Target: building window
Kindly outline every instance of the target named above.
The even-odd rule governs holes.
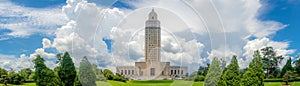
[[[140,75],[143,76],[143,71],[142,72],[141,70]]]
[[[180,74],[180,70],[178,70],[178,76]]]
[[[174,74],[176,75],[176,70],[174,70]]]
[[[164,75],[164,71],[162,71],[162,75]]]
[[[125,75],[127,75],[127,70],[125,70]]]
[[[123,70],[121,70],[121,75],[123,75]]]
[[[132,74],[131,73],[130,69],[129,71],[128,69],[128,75]]]
[[[132,70],[132,75],[134,75],[134,70]]]
[[[183,75],[183,70],[181,70],[181,74]]]
[[[151,68],[150,71],[150,75],[153,76],[155,75],[155,68]]]
[[[173,75],[173,70],[171,70],[171,75]]]

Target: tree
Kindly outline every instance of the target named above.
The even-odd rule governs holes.
[[[126,82],[127,80],[125,77],[120,74],[116,73],[116,75],[115,75],[113,80],[118,81]]]
[[[8,78],[7,75],[2,75],[0,78],[1,83],[5,84],[3,85],[6,86],[7,86],[8,82]]]
[[[267,69],[266,78],[267,78],[271,77],[268,75],[272,75],[272,77],[278,76],[275,74],[278,74],[276,73],[280,71],[275,71],[279,69],[278,64],[281,63],[282,59],[283,61],[283,56],[277,56],[275,51],[274,51],[273,47],[266,47],[262,49],[261,50],[261,51],[263,55],[263,67],[266,71]]]
[[[74,86],[82,86],[80,79],[77,77],[79,77],[78,75],[75,79]]]
[[[94,71],[93,68],[92,64],[88,61],[87,57],[85,56],[80,63],[79,72],[79,80],[80,80],[82,85],[85,86],[96,86],[95,80],[96,82],[96,76]]]
[[[8,81],[7,80],[7,74],[8,74],[6,70],[1,68],[0,69],[0,82],[4,84],[4,86],[6,85]]]
[[[283,80],[287,86],[288,84],[289,81],[293,81],[296,80],[296,76],[297,76],[296,72],[292,71],[286,71],[286,72],[283,76]]]
[[[198,75],[197,73],[199,72],[195,71],[193,72],[188,76],[187,80],[191,81],[196,79]]]
[[[8,75],[8,83],[18,85],[22,84],[25,80],[26,79],[19,74],[17,73],[12,73]]]
[[[197,73],[199,75],[206,76],[207,72],[208,72],[208,68],[209,64],[207,64],[207,67],[201,66],[199,66]]]
[[[96,76],[96,80],[99,81],[106,81],[106,78],[103,74],[102,70],[99,68],[98,68],[96,64],[91,64],[93,65],[93,69],[95,72]]]
[[[109,69],[105,69],[103,72],[104,76],[108,79],[106,80],[113,80],[114,75]]]
[[[298,73],[296,74],[300,74],[300,55],[298,55],[298,60],[297,60],[294,62],[295,66],[295,71]]]
[[[45,63],[44,65],[44,60],[39,54],[38,56],[37,54],[36,59],[33,60],[35,71],[34,73],[35,77],[34,75],[35,82],[37,86],[61,86],[62,84],[60,79],[56,73],[50,69],[46,67]]]
[[[263,84],[265,74],[262,66],[263,65],[261,55],[260,57],[260,53],[258,50],[254,52],[253,58],[251,62],[250,63],[249,67],[243,75],[242,79],[241,80],[241,86],[264,86],[264,82]]]
[[[219,82],[221,83],[217,83],[221,86],[240,86],[241,72],[240,73],[238,62],[235,55],[234,55],[231,60],[231,62],[228,66],[226,70],[223,74],[220,81]]]
[[[8,73],[5,69],[1,68],[0,69],[0,77],[3,75],[7,75]]]
[[[291,62],[292,62],[291,58],[289,58],[286,63],[282,69],[281,74],[280,72],[280,77],[284,77],[282,76],[288,71],[294,70],[293,69]]]
[[[76,70],[73,62],[71,57],[70,56],[68,52],[65,52],[62,58],[60,54],[56,55],[59,56],[56,58],[61,58],[59,60],[60,65],[57,69],[57,72],[60,78],[64,85],[65,86],[75,85],[74,84],[74,83],[77,73],[76,75]]]
[[[215,57],[212,61],[212,62],[209,68],[207,76],[206,75],[204,86],[213,86],[217,85],[219,80],[220,80],[220,78],[222,71],[220,66],[220,62],[219,62],[218,58]]]
[[[194,82],[200,81],[204,81],[205,77],[203,75],[199,75],[195,77]]]
[[[29,79],[29,76],[33,73],[31,69],[29,68],[23,68],[25,69],[21,69],[21,71],[19,73],[21,76],[25,78],[25,80]]]

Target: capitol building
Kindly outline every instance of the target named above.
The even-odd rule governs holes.
[[[188,68],[185,66],[172,66],[171,67],[170,62],[161,62],[161,55],[160,57],[161,51],[161,34],[160,21],[158,20],[158,16],[156,12],[155,12],[153,8],[152,10],[149,14],[148,19],[146,22],[145,29],[145,56],[145,62],[135,62],[135,66],[117,66],[116,69],[116,73],[118,73],[124,76],[129,79],[140,80],[156,80],[167,79],[182,78],[187,77],[188,73]]]

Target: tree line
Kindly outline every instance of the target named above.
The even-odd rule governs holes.
[[[79,68],[76,68],[69,53],[65,52],[64,54],[57,54],[57,62],[55,62],[59,65],[52,70],[45,65],[45,60],[40,55],[36,55],[36,58],[32,61],[34,64],[34,71],[29,68],[25,68],[20,71],[16,74],[12,68],[10,71],[8,71],[2,68],[0,68],[0,82],[5,86],[9,84],[13,84],[18,85],[22,84],[25,82],[35,82],[37,86],[96,86],[96,81],[101,81],[112,80],[125,82],[128,80],[127,79],[119,74],[112,74],[114,73],[107,69],[102,70],[98,68],[96,64],[91,64],[85,55],[82,60],[81,60]]]
[[[284,58],[283,56],[279,55],[277,55],[277,52],[271,47],[266,47],[261,49],[254,52],[253,58],[251,62],[247,68],[245,69],[240,69],[238,64],[237,57],[237,56],[233,55],[230,63],[226,68],[226,64],[224,60],[219,60],[218,58],[214,58],[211,63],[206,66],[207,67],[201,66],[199,67],[198,71],[191,74],[194,78],[195,77],[194,81],[203,81],[205,82],[205,86],[262,86],[265,84],[262,82],[271,80],[282,81],[286,82],[287,85],[289,81],[293,81],[296,80],[298,75],[300,75],[300,61],[299,59],[293,62],[292,62],[291,58],[289,58],[282,69],[279,68],[279,64],[281,63]],[[296,64],[293,68],[292,64]]]

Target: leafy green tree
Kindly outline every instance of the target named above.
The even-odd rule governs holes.
[[[218,58],[215,57],[212,61],[212,62],[209,68],[207,76],[206,75],[204,86],[215,86],[217,85],[219,80],[220,80],[220,75],[221,77],[222,71],[220,65],[220,60],[219,62]]]
[[[104,76],[108,79],[106,80],[113,80],[114,75],[109,69],[105,69],[103,72]]]
[[[284,81],[287,86],[288,84],[288,82],[296,80],[296,77],[297,75],[295,71],[286,71],[286,72],[283,76],[283,81]]]
[[[61,86],[62,84],[60,79],[56,73],[50,69],[46,67],[45,63],[44,65],[44,60],[39,54],[38,56],[37,54],[36,59],[33,60],[34,65],[35,63],[34,69],[35,67],[35,72],[34,72],[35,77],[34,77],[36,85],[39,86]]]
[[[7,78],[7,74],[8,74],[6,70],[2,68],[0,68],[0,82],[4,84],[5,85],[6,85],[8,81]]]
[[[125,77],[117,73],[116,74],[113,79],[113,80],[118,81],[126,82],[127,80]]]
[[[71,57],[70,56],[68,52],[65,52],[62,58],[60,54],[56,55],[59,56],[56,58],[60,58],[59,61],[60,65],[57,69],[57,72],[60,78],[64,85],[65,86],[75,85],[74,84],[74,83],[77,73],[76,75],[76,70],[73,62]]]
[[[82,85],[85,86],[96,86],[95,80],[96,82],[96,76],[94,71],[93,68],[92,64],[88,61],[87,57],[83,57],[82,61],[80,62],[79,73],[79,78],[80,80]]]
[[[200,75],[196,76],[194,80],[195,82],[200,81],[204,81],[205,77],[203,75]]]
[[[8,75],[8,83],[12,84],[19,85],[23,83],[24,83],[25,80],[26,79],[19,74],[17,73],[12,73]]]
[[[264,86],[264,82],[263,84],[265,74],[262,66],[263,65],[261,55],[260,57],[260,53],[257,49],[257,51],[255,51],[253,57],[254,57],[251,62],[248,69],[246,71],[243,75],[243,76],[241,80],[241,86]]]
[[[198,75],[206,76],[207,72],[208,72],[209,64],[207,64],[207,67],[201,66],[199,66],[198,71],[197,70]]]
[[[266,76],[266,78],[272,77],[276,77],[279,72],[280,71],[276,71],[279,70],[279,66],[278,68],[279,62],[280,64],[283,59],[283,56],[277,56],[275,51],[274,51],[273,47],[266,47],[262,49],[261,50],[261,51],[263,55],[263,68],[267,71]]]
[[[21,76],[25,78],[25,80],[29,79],[29,76],[34,72],[29,68],[23,68],[25,69],[21,69],[21,71],[19,73]]]
[[[292,62],[291,58],[289,58],[283,68],[280,74],[280,77],[284,77],[283,76],[287,71],[289,71],[293,70],[292,63]]]
[[[34,71],[29,77],[29,79],[34,80],[35,78],[36,77]]]
[[[222,76],[221,79],[218,84],[220,85],[218,86],[240,86],[241,72],[240,73],[238,62],[235,55],[234,55],[231,60],[231,62],[228,66],[226,70]]]
[[[7,75],[8,73],[8,71],[4,70],[6,69],[0,68],[0,77],[3,75]]]
[[[3,86],[7,86],[8,82],[9,79],[8,79],[7,75],[2,75],[0,78],[1,83],[3,83]]]

